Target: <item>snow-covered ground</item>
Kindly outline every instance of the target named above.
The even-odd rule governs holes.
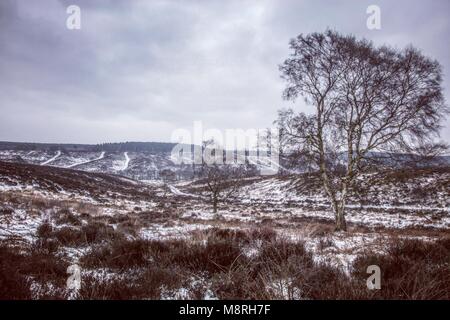
[[[194,231],[206,230],[212,227],[204,224],[188,223],[188,224],[181,222],[174,222],[168,225],[160,224],[153,224],[149,227],[141,229],[139,234],[141,238],[148,240],[156,240],[179,239],[183,239],[190,238],[191,234],[190,233]]]
[[[169,184],[150,179],[142,182],[125,177],[96,174],[78,170],[63,170],[46,166],[30,166],[35,172],[30,174],[27,167],[19,173],[19,166],[8,169],[0,168],[0,240],[31,244],[36,242],[38,227],[44,222],[49,222],[55,230],[66,227],[76,230],[93,223],[103,223],[116,232],[122,232],[127,240],[152,240],[170,241],[181,240],[193,243],[204,243],[211,230],[222,229],[243,231],[250,234],[255,230],[267,228],[274,232],[277,238],[296,243],[304,243],[307,250],[312,252],[314,261],[338,267],[348,274],[355,259],[366,251],[383,253],[388,243],[404,238],[417,238],[430,242],[438,237],[450,233],[450,218],[447,182],[449,178],[448,174],[420,176],[416,180],[398,183],[392,182],[374,184],[367,194],[368,203],[358,203],[358,199],[351,198],[346,208],[349,232],[333,232],[333,216],[326,198],[318,188],[308,186],[298,177],[280,177],[248,178],[238,191],[237,197],[226,203],[220,203],[218,212],[214,213],[203,185],[185,181]],[[136,159],[126,153],[111,154],[102,152],[84,154],[84,160],[76,164],[84,169],[105,161],[118,161],[124,171],[132,170]],[[60,247],[57,252],[72,263],[76,263],[94,247],[84,243],[78,246],[69,244]],[[279,296],[286,297],[289,279],[273,279],[265,284]],[[260,253],[261,240],[243,246],[243,255],[251,259]],[[97,276],[101,278],[118,277],[123,275],[99,268],[84,271],[86,276]],[[162,290],[162,298],[184,297],[188,289],[181,287],[175,290]],[[69,211],[80,223],[72,226],[69,222],[57,223],[63,212]],[[64,160],[69,164],[69,155],[61,155],[48,164]],[[199,281],[208,286],[206,278],[192,280],[191,286]],[[47,290],[36,285],[36,292]],[[301,297],[301,293],[289,292],[296,297]],[[205,293],[205,297],[215,297]],[[413,191],[420,187],[420,192]]]
[[[55,152],[37,150],[33,151],[9,150],[0,150],[0,161],[5,161],[45,165],[63,168],[72,168],[92,172],[116,174],[127,176],[134,179],[147,180],[159,179],[161,171],[167,170],[176,173],[181,177],[192,177],[192,166],[186,165],[177,165],[171,159],[170,153],[159,152],[107,152],[103,151],[93,152],[81,152],[70,151],[70,152],[59,150]]]
[[[57,151],[56,155],[49,159],[41,163],[41,165],[46,165],[54,161],[61,155],[61,151]],[[29,153],[28,155],[30,155]]]
[[[103,159],[105,155],[105,153],[104,151],[100,153],[100,154],[97,158],[93,159],[82,160],[78,162],[76,162],[70,165],[66,166],[66,168],[71,168],[82,165],[90,163]]]
[[[176,187],[172,185],[168,185],[169,190],[175,195],[182,196],[198,198],[200,197],[199,195],[195,195],[195,194],[183,192],[181,191]]]
[[[7,215],[0,215],[0,239],[4,239],[10,237],[19,238],[25,241],[30,242],[34,241],[36,233],[38,226],[42,223],[44,214],[30,214],[24,209],[11,209],[11,213]]]
[[[128,155],[128,152],[124,152],[124,155],[125,159],[122,166],[120,167],[119,167],[118,171],[122,171],[126,170],[129,166],[130,159]]]

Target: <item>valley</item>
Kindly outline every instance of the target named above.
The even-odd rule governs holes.
[[[236,196],[221,204],[214,213],[204,183],[199,180],[171,180],[152,179],[161,171],[170,168],[179,172],[189,172],[172,164],[165,154],[153,154],[148,157],[128,151],[128,161],[122,153],[92,153],[83,155],[50,153],[3,152],[1,156],[15,159],[19,156],[28,162],[0,162],[0,239],[3,244],[24,254],[23,259],[34,259],[37,252],[63,271],[42,269],[36,276],[25,272],[26,283],[32,283],[29,293],[33,298],[123,298],[194,299],[255,298],[300,299],[316,297],[289,275],[305,263],[328,272],[342,274],[335,279],[349,284],[354,298],[377,296],[374,292],[355,290],[364,283],[357,277],[360,260],[375,256],[383,257],[396,245],[430,246],[437,242],[447,241],[450,228],[450,168],[438,168],[407,170],[388,170],[363,176],[360,184],[365,196],[351,195],[347,205],[348,232],[334,232],[334,218],[317,176],[313,174],[301,174],[277,176],[250,176],[242,180]],[[79,292],[68,292],[64,286],[65,268],[73,264],[80,265],[82,272],[83,289]],[[231,276],[230,281],[240,281],[242,286],[261,282],[265,289],[257,295],[250,289],[234,292],[223,283],[225,274]],[[269,261],[276,261],[283,250],[288,250],[281,263],[265,265],[256,278],[248,274],[265,255],[271,252]],[[290,259],[300,259],[295,268],[285,265]],[[334,298],[343,298],[342,293],[334,292]],[[124,290],[121,295],[110,286]],[[152,282],[145,288],[139,284]],[[134,176],[147,178],[138,181]],[[244,275],[249,278],[239,280]]]

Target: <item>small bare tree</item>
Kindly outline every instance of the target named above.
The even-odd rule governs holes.
[[[288,124],[284,121],[287,119],[283,116],[286,110],[283,109],[278,111],[278,116],[277,120],[273,122],[276,128],[267,128],[262,136],[259,136],[259,145],[262,145],[264,149],[271,153],[276,153],[278,156],[280,166],[278,172],[279,176],[285,174],[285,167],[286,163],[285,158],[286,153],[290,136],[284,133],[288,129]]]
[[[218,204],[226,202],[236,196],[238,189],[244,173],[242,168],[240,167],[228,165],[220,165],[214,164],[212,165],[205,166],[204,171],[204,179],[209,198],[212,204],[214,213],[217,213]]]
[[[202,164],[200,173],[201,179],[205,184],[208,195],[213,207],[213,212],[217,213],[218,204],[226,202],[236,195],[242,178],[244,176],[245,170],[242,166],[233,164],[226,164],[226,155],[223,149],[212,139],[202,142]]]
[[[421,146],[430,144],[438,133],[442,119],[448,111],[443,101],[441,85],[442,75],[440,64],[424,56],[417,50],[411,47],[400,51],[386,47],[375,48],[372,43],[365,40],[358,40],[351,36],[344,36],[332,31],[299,36],[289,42],[293,53],[280,67],[283,78],[288,82],[284,94],[285,99],[294,100],[300,96],[304,97],[307,104],[313,106],[313,112],[296,114],[292,119],[293,129],[289,134],[298,154],[302,156],[302,160],[311,162],[320,174],[324,190],[330,200],[335,216],[337,230],[346,230],[345,208],[348,192],[355,180],[367,167],[373,157],[373,153],[411,152]]]
[[[174,182],[175,182],[177,177],[176,176],[176,172],[170,169],[163,169],[160,173],[159,175],[163,182],[167,184],[167,183]]]

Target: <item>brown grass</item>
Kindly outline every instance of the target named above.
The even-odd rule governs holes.
[[[30,299],[34,296],[31,287],[32,282],[45,285],[51,283],[56,290],[48,291],[44,289],[39,292],[38,298],[43,299],[61,299],[65,298],[65,282],[67,277],[66,272],[68,263],[43,249],[40,245],[33,245],[25,249],[24,252],[18,252],[17,248],[11,248],[2,244],[0,247],[0,299]]]
[[[382,289],[374,294],[374,298],[385,299],[412,299],[416,300],[431,299],[439,299],[450,300],[450,238],[443,238],[435,242],[426,242],[418,240],[403,240],[394,242],[389,246],[385,255],[373,254],[368,254],[358,257],[354,264],[353,276],[357,279],[362,279],[368,277],[364,270],[369,265],[378,265],[382,273]]]
[[[175,289],[181,285],[183,280],[174,269],[157,267],[149,267],[139,273],[135,274],[126,272],[113,279],[99,280],[96,276],[89,275],[83,278],[83,285],[79,293],[78,299],[114,300],[133,299],[159,299],[161,295],[161,290],[163,287],[169,289]]]
[[[79,299],[159,299],[165,292],[175,292],[181,287],[186,288],[188,298],[202,299],[208,289],[220,299],[450,299],[450,238],[442,238],[436,242],[413,240],[393,241],[386,249],[386,254],[365,253],[356,259],[349,275],[337,267],[315,262],[312,253],[306,250],[303,243],[293,243],[277,236],[268,228],[243,230],[214,228],[195,235],[192,240],[169,240],[163,241],[131,240],[96,231],[91,235],[87,230],[79,229],[72,240],[72,228],[54,230],[46,223],[39,228],[39,241],[22,253],[4,246],[0,248],[1,267],[0,282],[2,290],[0,298],[28,299],[32,296],[29,279],[42,283],[53,283],[59,290],[38,297],[63,298],[65,284],[67,263],[56,256],[55,251],[49,242],[54,241],[59,245],[89,240],[93,249],[81,258],[80,265],[86,271],[82,279],[82,288],[79,294]],[[382,273],[381,290],[368,290],[366,286],[367,266],[374,264],[380,266]],[[100,277],[94,273],[101,268],[115,273],[112,277]],[[247,248],[259,248],[253,256],[245,255]],[[91,229],[102,230],[102,224],[94,221]],[[203,279],[193,283],[192,279]]]
[[[81,227],[71,227],[67,226],[55,229],[50,223],[45,222],[38,227],[37,234],[39,238],[39,242],[42,246],[55,240],[59,244],[65,246],[76,246],[89,245],[98,243],[123,239],[124,237],[123,233],[117,232],[110,226],[106,224],[98,222],[92,222]]]

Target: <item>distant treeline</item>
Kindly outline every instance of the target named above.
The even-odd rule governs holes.
[[[126,142],[122,143],[106,143],[95,146],[101,151],[114,152],[128,151],[133,152],[170,152],[176,144],[174,143],[152,142]]]
[[[57,150],[69,152],[94,152],[98,151],[117,152],[122,152],[126,151],[133,152],[170,152],[175,145],[174,143],[152,142],[134,142],[114,143],[92,144],[65,144],[43,143],[6,142],[0,142],[0,150],[32,151],[57,151]]]

